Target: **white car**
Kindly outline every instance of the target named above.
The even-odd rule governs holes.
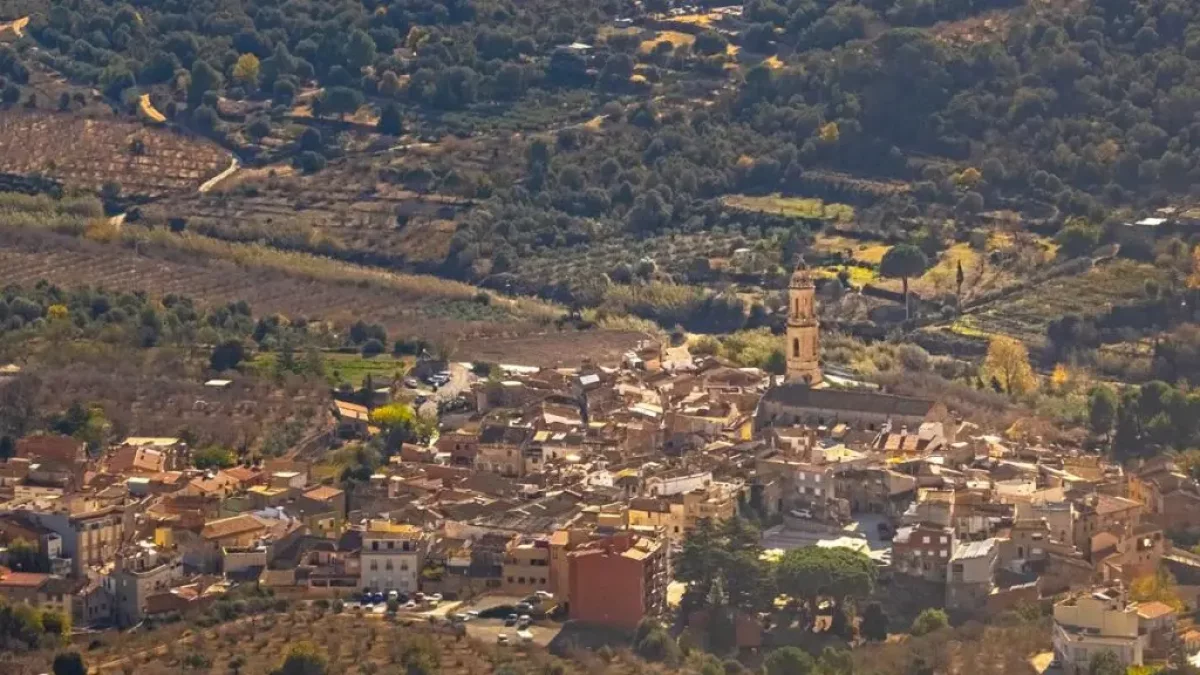
[[[497,636],[497,644],[509,644],[509,635],[502,633]]]

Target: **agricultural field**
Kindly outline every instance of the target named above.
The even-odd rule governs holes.
[[[729,208],[776,215],[784,217],[847,223],[854,219],[854,208],[848,205],[835,203],[826,203],[817,198],[784,197],[777,193],[768,196],[727,195],[721,200]]]
[[[454,344],[455,358],[547,365],[576,364],[583,355],[610,363],[636,344],[639,335],[618,331],[557,331],[547,324],[564,310],[532,300],[495,297],[481,304],[481,295],[468,285],[427,276],[395,274],[253,246],[241,247],[196,237],[161,237],[140,243],[137,251],[47,232],[0,228],[0,284],[34,284],[43,279],[64,286],[92,285],[115,290],[141,290],[157,294],[179,293],[208,304],[244,300],[258,313],[324,320],[343,327],[358,320],[383,324],[391,337],[418,337],[435,344]]]
[[[1015,236],[1009,233],[991,233],[981,250],[966,242],[954,243],[941,252],[921,276],[910,280],[909,285],[911,291],[925,298],[943,297],[957,293],[957,270],[961,263],[964,275],[961,303],[968,304],[978,298],[1013,285],[1055,262],[1056,244],[1043,238],[1025,233]],[[844,243],[855,245],[852,251],[853,259],[863,264],[878,265],[890,246],[848,240]],[[872,281],[878,286],[898,292],[902,289],[902,280],[881,278]]]
[[[855,262],[865,265],[878,265],[891,246],[877,241],[855,239],[837,234],[827,234],[823,233],[817,237],[812,247],[815,251],[826,254],[847,253],[849,258]]]
[[[536,284],[566,284],[572,280],[610,274],[620,265],[635,265],[643,259],[653,260],[659,271],[669,275],[683,276],[696,259],[715,260],[719,265],[724,264],[736,249],[747,246],[749,241],[738,231],[690,234],[674,234],[648,238],[616,237],[571,251],[561,250],[518,260],[514,272],[520,280]]]
[[[276,452],[327,425],[329,397],[325,383],[292,378],[277,382],[267,378],[234,375],[232,385],[223,389],[203,386],[208,358],[206,350],[153,349],[149,350],[119,350],[109,345],[82,341],[66,343],[39,342],[0,346],[0,362],[15,361],[23,366],[22,379],[31,383],[31,395],[37,410],[58,411],[75,401],[100,404],[114,429],[112,435],[175,436],[188,431],[200,446],[215,445],[257,453],[270,444]],[[288,437],[269,441],[269,436],[289,433]]]
[[[174,192],[194,190],[227,167],[232,158],[227,151],[212,143],[174,131],[147,127],[137,122],[114,119],[93,119],[71,114],[36,112],[12,109],[0,111],[0,172],[18,174],[42,174],[61,181],[69,187],[98,191],[108,182],[116,181],[125,196],[156,198]]]
[[[173,217],[185,217],[190,229],[213,237],[234,241],[262,241],[283,249],[313,252],[390,267],[438,265],[446,256],[459,219],[474,205],[472,185],[503,169],[500,148],[495,142],[449,140],[436,144],[414,143],[375,155],[347,158],[314,175],[301,174],[284,164],[241,170],[206,194],[178,194],[144,210],[158,221]]]
[[[455,344],[452,359],[464,361],[480,361],[504,364],[553,367],[577,367],[584,358],[598,365],[613,367],[619,365],[624,353],[637,347],[640,342],[653,337],[647,333],[634,330],[620,330],[612,329],[538,334],[509,338],[466,338]]]
[[[366,357],[356,353],[324,352],[322,359],[328,380],[335,385],[348,384],[356,388],[361,387],[367,376],[371,376],[374,381],[381,384],[388,383],[403,376],[412,365],[413,359],[382,354],[372,357]],[[259,352],[249,365],[253,370],[261,374],[267,374],[273,371],[278,355],[272,352]]]
[[[1070,313],[1095,314],[1120,303],[1132,301],[1144,297],[1147,282],[1167,283],[1167,272],[1152,265],[1123,260],[1115,260],[1097,266],[1081,274],[1056,278],[987,304],[961,317],[953,324],[952,329],[962,335],[980,337],[1002,334],[1017,338],[1034,345],[1044,344],[1046,329],[1050,322]]]

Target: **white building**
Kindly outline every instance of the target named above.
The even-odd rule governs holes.
[[[1054,612],[1053,644],[1056,657],[1062,662],[1066,674],[1086,673],[1090,662],[1097,655],[1106,651],[1113,652],[1125,667],[1143,665],[1144,638],[1139,632],[1139,618],[1136,605],[1128,602],[1121,588],[1108,588],[1071,597],[1055,605]]]
[[[645,480],[644,491],[646,495],[654,497],[665,497],[689,492],[707,487],[713,483],[713,476],[711,471],[692,472],[676,471],[653,476]]]
[[[420,528],[410,525],[396,524],[380,520],[369,521],[363,536],[360,573],[360,587],[365,590],[376,591],[387,591],[394,590],[406,593],[419,591],[419,578],[429,538]]]

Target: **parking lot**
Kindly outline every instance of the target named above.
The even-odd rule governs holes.
[[[496,643],[501,635],[507,636],[509,644],[516,645],[520,644],[517,634],[518,628],[514,626],[505,626],[505,619],[495,618],[472,617],[466,623],[468,636],[490,643]],[[499,606],[515,605],[523,600],[524,597],[500,595],[486,595],[467,603],[463,603],[456,611],[460,613],[473,612],[484,612]],[[526,629],[532,636],[532,643],[545,647],[550,644],[561,630],[562,625],[558,622],[547,619],[533,621]]]

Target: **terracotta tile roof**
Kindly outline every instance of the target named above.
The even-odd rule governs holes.
[[[122,474],[133,471],[145,473],[160,473],[165,469],[166,457],[163,452],[144,446],[137,446],[127,445],[116,450],[109,461],[108,470],[112,473]]]
[[[233,490],[239,486],[240,482],[223,472],[219,472],[211,478],[197,478],[190,481],[189,487],[203,494],[208,494],[219,493]]]
[[[236,466],[231,468],[222,470],[223,473],[243,483],[251,482],[257,479],[261,476],[261,471],[243,466]]]
[[[344,494],[342,490],[329,486],[320,486],[303,494],[303,496],[311,500],[323,502],[332,500],[340,497]]]
[[[201,533],[202,538],[211,540],[224,538],[252,532],[267,530],[267,525],[260,519],[248,513],[228,518],[207,522]]]
[[[1161,602],[1147,602],[1137,604],[1137,613],[1140,618],[1145,619],[1156,619],[1176,612],[1171,606]]]
[[[8,570],[8,568],[0,568],[0,588],[37,588],[41,586],[51,578],[48,574],[37,573],[15,572]]]
[[[71,437],[56,435],[33,435],[19,439],[16,444],[16,456],[25,458],[58,461],[71,464],[80,459],[86,459],[85,443]]]

